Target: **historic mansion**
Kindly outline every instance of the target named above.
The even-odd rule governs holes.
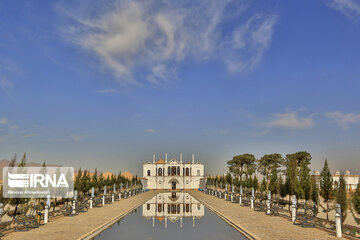
[[[182,155],[180,153],[180,159],[173,158],[168,161],[167,153],[165,155],[165,159],[160,158],[160,159],[156,161],[156,157],[154,154],[152,163],[148,162],[143,164],[143,177],[146,182],[146,189],[167,189],[171,190],[192,189],[197,189],[200,187],[200,183],[204,176],[204,165],[198,162],[195,162],[195,157],[196,156],[192,155],[192,161],[187,162],[183,162]]]

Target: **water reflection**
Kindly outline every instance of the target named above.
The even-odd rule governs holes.
[[[142,216],[149,220],[152,219],[152,226],[155,227],[155,221],[162,222],[167,229],[167,221],[175,222],[179,221],[180,227],[183,228],[183,218],[192,218],[192,222],[193,228],[195,225],[195,220],[203,217],[205,211],[203,205],[189,194],[182,192],[167,192],[165,193],[161,193],[155,196],[144,204],[142,208],[143,209]]]
[[[170,193],[161,193],[144,204],[111,226],[95,237],[95,240],[111,240],[115,239],[138,240],[165,240],[169,239],[176,240],[188,239],[195,240],[233,240],[231,239],[243,240],[247,239],[243,235],[225,222],[187,193],[178,192],[174,195]]]

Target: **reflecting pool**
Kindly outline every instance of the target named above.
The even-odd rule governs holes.
[[[206,240],[211,239],[247,239],[242,234],[222,220],[189,194],[182,192],[167,192],[158,194],[134,211],[118,221],[95,238],[97,240],[122,239],[151,240],[160,239],[184,239],[193,240],[202,239]]]

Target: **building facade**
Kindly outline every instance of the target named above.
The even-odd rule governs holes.
[[[355,191],[359,182],[360,175],[357,175],[351,174],[349,170],[348,170],[344,172],[344,177],[346,184],[346,189],[349,191]],[[341,175],[339,171],[336,171],[333,175],[332,173],[333,184],[333,188],[337,188],[339,184],[340,176]],[[317,183],[320,187],[320,172],[318,171],[314,171],[314,175]]]
[[[170,190],[193,189],[198,189],[200,186],[200,182],[204,176],[204,165],[198,162],[195,162],[195,158],[192,154],[192,161],[184,163],[182,159],[182,153],[180,156],[180,160],[173,158],[168,161],[167,158],[167,154],[165,154],[165,160],[161,158],[156,161],[155,154],[153,157],[153,162],[148,162],[143,164],[143,177],[146,181],[146,189],[166,189]]]

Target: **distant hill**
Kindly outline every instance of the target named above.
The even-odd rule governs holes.
[[[0,160],[0,180],[2,180],[3,176],[3,169],[4,167],[8,167],[10,162],[9,160],[3,159],[4,160]],[[25,165],[27,165],[27,167],[40,167],[44,164],[41,163],[29,162]],[[47,167],[61,167],[61,165],[50,164],[46,164]],[[16,162],[15,166],[18,166],[20,162]]]

